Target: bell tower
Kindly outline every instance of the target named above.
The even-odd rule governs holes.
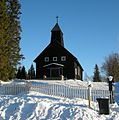
[[[57,19],[56,23],[52,30],[51,31],[51,43],[54,42],[59,44],[64,47],[63,34],[63,33],[60,28],[58,22],[58,17],[56,17]]]

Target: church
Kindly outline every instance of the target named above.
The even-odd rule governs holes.
[[[83,69],[76,57],[67,50],[64,46],[63,33],[57,21],[56,23],[52,30],[51,31],[51,39],[49,45],[36,57],[34,61],[36,64],[36,78],[39,79],[56,80],[77,79],[82,80],[83,70]]]

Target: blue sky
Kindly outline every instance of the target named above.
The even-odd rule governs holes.
[[[30,0],[31,1],[25,0],[21,0],[21,24],[22,28],[21,39],[21,51],[24,55],[26,59],[22,61],[22,63],[28,70],[34,60],[50,42],[51,33],[51,29],[52,29],[56,22],[56,16],[59,16],[59,24],[64,34],[64,38],[65,48],[66,48],[75,56],[76,56],[80,63],[84,69],[84,73],[85,73],[90,76],[92,76],[94,71],[94,67],[96,63],[100,68],[105,59],[105,57],[114,52],[119,52],[119,0],[34,0],[36,1]]]

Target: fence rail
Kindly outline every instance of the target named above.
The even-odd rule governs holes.
[[[0,94],[3,95],[16,95],[20,93],[24,93],[22,92],[28,93],[30,91],[34,91],[45,94],[50,95],[62,97],[69,98],[77,98],[88,99],[88,88],[84,86],[79,85],[75,86],[73,86],[65,84],[58,84],[50,83],[52,84],[47,83],[43,83],[43,82],[36,84],[26,82],[25,84],[6,84],[0,85]],[[92,101],[96,101],[96,98],[103,97],[109,97],[109,91],[107,90],[93,89],[92,87],[91,93],[92,97]]]
[[[22,93],[28,93],[30,85],[29,87],[29,84],[1,84],[0,87],[0,95],[16,95]]]
[[[44,94],[57,96],[69,98],[77,98],[88,99],[88,89],[87,87],[79,86],[69,86],[65,85],[53,84],[34,84],[36,85],[31,85],[30,90],[33,91],[39,92]],[[109,92],[110,91],[106,90],[92,89],[91,92],[92,96],[92,100],[95,101],[96,101],[96,98],[103,97],[109,97]]]

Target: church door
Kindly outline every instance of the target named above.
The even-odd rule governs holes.
[[[60,69],[56,68],[52,68],[51,70],[50,68],[50,77],[59,77],[60,75]]]

